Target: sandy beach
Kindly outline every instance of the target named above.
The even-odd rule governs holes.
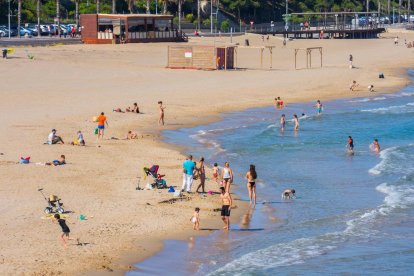
[[[220,207],[219,196],[192,194],[187,200],[162,203],[171,199],[173,195],[164,190],[136,191],[137,177],[143,177],[142,167],[158,164],[169,185],[181,187],[182,179],[181,165],[185,158],[177,147],[167,145],[160,139],[162,130],[180,128],[208,123],[220,119],[220,112],[272,105],[274,97],[281,96],[287,103],[371,95],[375,93],[389,93],[407,85],[406,69],[412,66],[411,56],[414,50],[405,47],[404,40],[414,41],[414,34],[390,32],[375,40],[290,40],[285,48],[279,38],[272,36],[268,42],[255,35],[233,37],[233,41],[242,44],[247,37],[252,45],[274,45],[273,70],[259,70],[260,58],[258,49],[240,49],[238,66],[245,69],[234,71],[166,70],[168,44],[80,45],[28,48],[17,48],[9,60],[0,60],[1,86],[0,116],[1,120],[0,153],[0,222],[1,228],[0,275],[72,275],[110,271],[121,274],[138,261],[153,254],[162,247],[162,239],[187,239],[191,236],[209,234],[210,230],[194,232],[189,221],[195,207],[201,207],[202,229],[219,229],[222,225],[219,214],[213,210]],[[59,241],[60,227],[44,217],[43,209],[47,205],[37,188],[44,188],[47,194],[58,194],[69,212],[67,220],[73,236],[80,238],[81,246],[72,240],[66,250]],[[323,68],[294,70],[294,48],[323,46]],[[106,113],[109,124],[104,141],[98,141],[94,135],[95,124],[91,119],[102,111]],[[43,144],[54,127],[67,144],[50,146]],[[60,167],[35,165],[38,162],[50,162],[62,154],[66,155],[68,164]],[[157,125],[159,99],[166,105],[166,125],[162,127]],[[124,108],[138,102],[142,114],[121,113],[111,112],[115,108]],[[67,145],[76,138],[77,130],[83,130],[87,146],[82,147]],[[213,44],[214,38],[191,38],[189,44]],[[211,169],[207,168],[207,190],[218,190],[217,184],[211,181]],[[137,131],[139,138],[131,141],[123,140],[128,130]],[[28,165],[16,164],[21,156],[30,156],[32,163]],[[348,87],[354,79],[360,84],[357,91],[351,92]],[[354,55],[354,69],[348,69],[348,54]],[[230,38],[215,38],[215,43],[228,43]],[[245,203],[235,200],[236,209],[242,209]],[[398,34],[401,43],[395,47],[393,39]],[[35,56],[34,60],[26,59],[27,51]],[[246,183],[236,183],[242,193]],[[367,92],[370,84],[374,85],[376,92]],[[80,214],[85,214],[87,221],[78,220]],[[269,57],[267,52],[263,61],[266,67]],[[384,73],[385,79],[378,79],[378,73]],[[303,67],[306,58],[302,55],[300,63]],[[144,186],[147,181],[141,178],[140,186]],[[206,160],[209,166],[215,160]],[[236,212],[234,219],[241,215]]]

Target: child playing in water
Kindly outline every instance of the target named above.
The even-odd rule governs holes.
[[[295,194],[295,190],[293,189],[286,189],[282,194],[282,199],[291,199],[296,198]]]
[[[372,145],[373,150],[377,153],[381,152],[380,151],[380,146],[378,140],[379,139],[374,139],[374,141]]]
[[[295,131],[299,130],[299,122],[298,118],[296,114],[294,114],[293,117],[294,117],[293,120],[295,125],[294,129]]]
[[[282,114],[280,120],[280,124],[282,132],[285,128],[286,121],[285,118],[285,114]]]
[[[195,211],[191,219],[191,221],[193,224],[193,229],[196,230],[200,230],[200,218],[199,216],[200,208],[197,207],[196,209],[195,207]]]
[[[316,105],[315,106],[317,110],[317,114],[320,115],[322,111],[322,105],[320,101],[321,100],[317,100]]]

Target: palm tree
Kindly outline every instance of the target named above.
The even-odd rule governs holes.
[[[163,10],[162,14],[167,14],[167,8],[168,0],[163,0]]]
[[[96,0],[96,13],[99,14],[100,10],[100,0]]]
[[[149,14],[150,14],[150,0],[146,0],[146,13]]]
[[[18,29],[17,34],[20,39],[20,34],[21,20],[21,16],[22,4],[22,0],[18,0]]]
[[[116,0],[112,0],[112,14],[115,14],[116,12]]]

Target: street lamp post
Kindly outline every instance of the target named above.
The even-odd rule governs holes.
[[[11,13],[10,4],[11,0],[9,0],[8,3],[8,23],[9,39],[11,38],[11,28],[10,21]]]

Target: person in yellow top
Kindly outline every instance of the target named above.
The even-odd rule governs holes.
[[[104,133],[105,125],[105,123],[107,127],[109,127],[108,122],[105,115],[104,116],[104,112],[101,112],[101,115],[97,118],[98,124],[98,140],[101,136],[102,138],[104,137]]]

